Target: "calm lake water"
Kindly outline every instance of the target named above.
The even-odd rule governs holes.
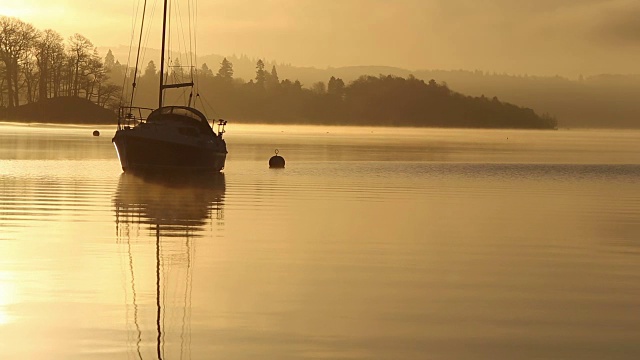
[[[91,137],[92,127],[0,125],[0,359],[610,359],[640,359],[640,131],[581,130],[555,131],[405,129],[229,125],[226,136],[230,153],[223,175],[169,183],[122,175],[111,140],[116,127],[99,128],[103,136]],[[276,147],[287,162],[285,170],[268,169],[268,160]]]

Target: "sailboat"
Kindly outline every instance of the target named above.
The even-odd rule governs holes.
[[[191,95],[187,105],[164,105],[164,92],[168,89],[190,87],[193,95],[194,83],[192,70],[190,82],[168,84],[165,78],[165,48],[167,29],[168,0],[164,0],[158,108],[154,109],[133,106],[133,95],[135,91],[132,91],[130,104],[119,108],[117,129],[112,141],[115,147],[123,171],[137,173],[159,172],[165,173],[219,172],[224,168],[227,152],[226,142],[223,138],[227,121],[219,119],[215,132],[206,116],[191,105]],[[143,17],[138,48],[138,55],[140,51],[144,22]],[[133,85],[134,90],[136,85],[134,80]],[[137,74],[137,65],[134,74]]]

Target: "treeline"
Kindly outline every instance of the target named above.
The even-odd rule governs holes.
[[[241,122],[335,124],[358,125],[463,127],[492,128],[526,128],[543,129],[557,127],[555,119],[547,115],[539,116],[532,110],[501,101],[496,98],[466,96],[450,90],[446,83],[427,82],[412,76],[363,76],[347,83],[335,75],[326,82],[314,82],[306,88],[299,80],[280,79],[275,64],[268,70],[263,60],[257,60],[252,80],[247,81],[235,76],[233,63],[224,58],[216,72],[204,64],[197,71],[198,91],[209,99],[202,103],[209,106],[210,116],[221,117]],[[16,18],[0,17],[0,116],[19,113],[12,108],[37,102],[44,107],[48,98],[77,97],[86,99],[100,106],[114,110],[123,102],[122,85],[129,91],[132,83],[136,82],[136,105],[154,108],[157,104],[159,72],[153,61],[147,63],[145,69],[134,74],[134,70],[118,62],[111,51],[102,59],[91,41],[78,33],[65,40],[56,32],[49,29],[42,31]],[[191,70],[174,61],[165,75],[171,78],[187,78]],[[170,90],[166,98],[170,101],[181,97]],[[182,94],[181,102],[187,99],[188,94]],[[196,95],[195,102],[201,99]]]
[[[355,80],[364,75],[376,76],[382,73],[406,78],[412,73],[416,78],[425,80],[436,79],[440,82],[446,82],[450,88],[467,95],[477,96],[496,97],[503,101],[534,109],[539,113],[549,113],[560,118],[562,127],[640,128],[640,74],[601,74],[569,78],[561,76],[541,76],[522,74],[511,74],[474,70],[413,70],[384,66],[350,66],[324,69],[308,67],[299,67],[288,64],[276,64],[282,77],[299,79],[303,84],[310,84],[327,79],[331,76],[339,77],[347,83]],[[240,77],[249,78],[253,76],[255,61],[243,55],[229,58],[235,65],[239,64],[236,74]],[[211,55],[201,58],[209,63],[221,62],[222,57]],[[269,62],[269,67],[275,62]]]
[[[500,74],[477,71],[424,71],[416,72],[417,77],[435,77],[446,80],[455,89],[471,95],[490,94],[498,96],[502,100],[533,108],[538,111],[552,113],[562,120],[561,127],[640,128],[640,75],[609,75],[579,76],[576,80],[558,76],[535,76]]]
[[[445,83],[439,84],[434,80],[426,82],[411,76],[405,78],[391,75],[363,76],[347,84],[340,78],[332,77],[326,82],[316,82],[306,89],[298,80],[280,79],[275,64],[268,72],[262,59],[257,61],[254,78],[247,82],[234,76],[233,64],[224,57],[216,74],[205,63],[198,71],[199,92],[210,96],[209,103],[217,115],[245,122],[335,124],[357,125],[504,128],[548,129],[557,127],[557,121],[549,115],[538,116],[533,110],[500,101],[496,98],[466,96],[451,90]],[[153,108],[156,102],[159,77],[155,63],[151,60],[137,82],[137,102]],[[172,73],[170,77],[180,76]]]
[[[449,87],[467,95],[492,97],[496,96],[503,101],[534,109],[539,113],[549,113],[561,119],[561,127],[640,128],[640,74],[604,74],[578,77],[574,79],[561,76],[539,76],[523,74],[510,74],[473,70],[419,70],[411,71],[399,68],[374,66],[356,66],[325,69],[305,68],[286,65],[281,65],[277,68],[284,76],[297,78],[304,83],[312,83],[326,78],[332,75],[351,82],[364,74],[376,76],[381,73],[404,77],[414,74],[416,78],[425,80],[434,79],[447,83]]]
[[[119,101],[121,87],[110,82],[109,77],[110,66],[114,65],[113,61],[105,64],[98,54],[97,49],[90,40],[80,34],[74,34],[65,41],[60,34],[51,29],[39,30],[32,25],[13,17],[0,16],[0,108],[10,109],[19,105],[32,103],[50,98],[69,96],[86,98],[103,107],[114,107]]]

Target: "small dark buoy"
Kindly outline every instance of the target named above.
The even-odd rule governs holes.
[[[284,168],[285,166],[285,162],[284,158],[278,155],[280,150],[276,149],[275,152],[275,156],[272,156],[269,160],[269,167],[272,168]]]
[[[94,130],[93,132],[93,136],[99,136],[100,134],[101,133],[97,130]]]

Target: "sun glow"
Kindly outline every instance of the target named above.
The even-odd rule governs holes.
[[[0,305],[0,326],[8,324],[10,322],[10,318],[6,310],[3,306]]]
[[[10,273],[6,272],[0,272],[0,326],[10,323],[11,317],[7,309],[7,305],[15,303],[16,291],[14,283],[13,278]]]

